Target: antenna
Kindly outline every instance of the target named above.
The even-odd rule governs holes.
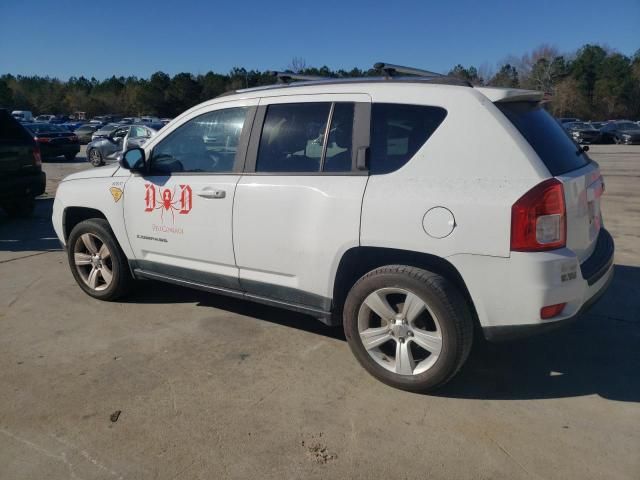
[[[287,72],[273,71],[268,71],[267,74],[271,76],[277,77],[278,83],[283,83],[287,84],[293,81],[311,81],[324,80],[328,77],[315,76],[311,75],[304,75]]]
[[[389,78],[397,74],[405,74],[418,76],[423,77],[444,77],[444,75],[438,73],[420,69],[381,62],[376,62],[373,67],[376,70],[380,70],[384,73],[387,78]]]

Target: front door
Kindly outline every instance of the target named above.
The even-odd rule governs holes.
[[[239,289],[239,282],[232,241],[232,209],[236,186],[240,177],[237,173],[244,158],[244,147],[254,110],[249,102],[233,102],[195,112],[170,131],[160,133],[145,148],[150,164],[150,173],[146,175],[132,175],[125,185],[124,194],[125,224],[138,269],[195,283],[226,288]]]

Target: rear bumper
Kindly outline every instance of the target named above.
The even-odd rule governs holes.
[[[447,258],[458,270],[468,289],[486,339],[494,341],[512,339],[553,329],[576,318],[594,303],[605,291],[613,276],[614,243],[610,235],[605,229],[601,229],[595,249],[591,256],[581,264],[574,252],[566,248],[545,252],[526,253],[522,252],[511,252],[510,258],[469,255],[457,255]],[[551,319],[541,320],[540,313],[541,307],[566,303],[561,314]]]
[[[71,144],[54,145],[40,144],[40,148],[41,154],[43,158],[48,158],[66,155],[69,154],[78,154],[80,151],[80,143],[69,143]]]
[[[592,297],[588,298],[577,313],[570,317],[561,320],[543,323],[519,325],[513,325],[484,327],[483,332],[485,339],[491,342],[502,342],[509,341],[536,335],[561,328],[573,323],[583,314],[590,310],[598,301],[603,296],[613,279],[613,266],[610,266],[610,270],[606,272],[606,277],[604,283],[595,293]]]
[[[44,193],[46,184],[46,176],[44,172],[40,171],[32,174],[12,177],[0,179],[0,201],[18,199],[38,196]]]

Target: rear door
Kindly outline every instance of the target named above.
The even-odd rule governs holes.
[[[326,312],[330,309],[333,285],[332,276],[342,255],[346,250],[359,244],[361,204],[368,176],[356,168],[357,151],[368,145],[370,96],[362,94],[343,95],[314,95],[273,97],[261,100],[252,132],[247,159],[247,167],[237,186],[233,223],[234,247],[242,288],[250,294],[307,307],[314,311]]]
[[[515,126],[532,147],[553,176],[563,182],[567,214],[567,247],[574,251],[582,263],[593,253],[602,223],[600,200],[604,187],[598,164],[590,159],[562,128],[554,118],[535,102],[497,102],[497,106]]]

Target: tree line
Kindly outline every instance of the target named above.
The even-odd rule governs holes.
[[[147,79],[135,77],[112,77],[101,81],[94,78],[72,77],[65,81],[45,76],[28,76],[5,74],[0,76],[0,106],[16,110],[32,110],[35,114],[85,112],[89,116],[111,113],[173,117],[192,106],[231,90],[272,84],[277,80],[267,72],[234,68],[227,74],[210,72],[203,74],[178,73],[172,77],[163,72],[156,72]],[[572,54],[561,53],[554,47],[543,45],[519,57],[510,56],[495,69],[486,64],[479,67],[456,65],[447,73],[477,85],[523,88],[539,90],[551,94],[550,111],[557,116],[573,116],[586,119],[640,118],[640,49],[631,58],[602,46],[587,44]],[[328,77],[354,77],[379,76],[380,72],[370,69],[332,70],[326,66],[319,68],[307,66],[303,58],[294,58],[288,68],[289,72]]]

